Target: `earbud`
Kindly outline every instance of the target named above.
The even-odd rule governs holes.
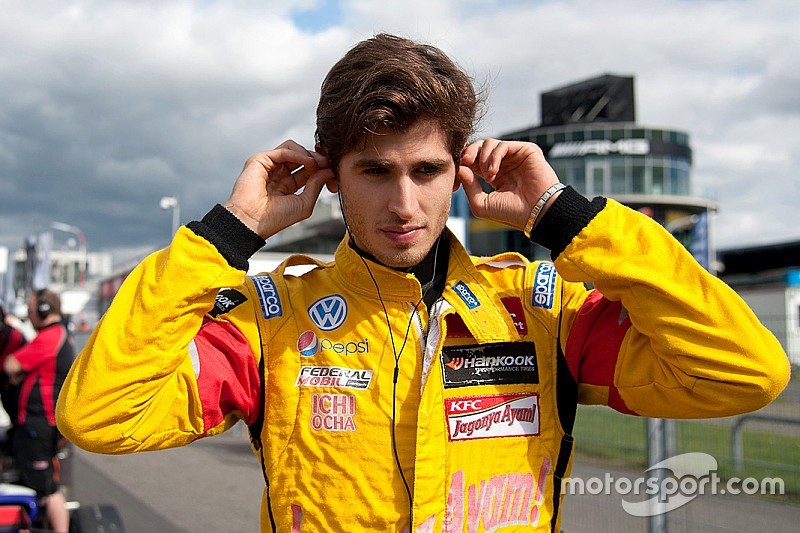
[[[36,312],[40,319],[44,319],[49,316],[52,310],[51,304],[45,298],[44,291],[39,290],[36,294],[37,301],[36,302]]]

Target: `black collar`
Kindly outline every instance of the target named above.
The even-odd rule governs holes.
[[[420,282],[423,288],[423,300],[428,308],[440,297],[445,287],[449,256],[449,235],[448,231],[443,231],[427,255],[416,265],[406,268],[393,268],[393,270],[413,274]],[[361,249],[351,237],[348,241],[352,249],[366,259],[381,264],[372,254]]]

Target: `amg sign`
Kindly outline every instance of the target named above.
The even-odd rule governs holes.
[[[646,155],[650,153],[650,142],[646,139],[621,139],[615,142],[608,140],[594,140],[570,142],[562,142],[554,144],[548,152],[548,158],[577,157],[582,157],[592,155],[607,155],[611,154],[630,155]]]

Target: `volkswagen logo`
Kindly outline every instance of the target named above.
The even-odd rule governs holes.
[[[331,331],[341,326],[347,317],[347,305],[346,301],[342,296],[334,294],[320,299],[313,303],[308,309],[309,316],[315,325],[320,329],[324,331]]]

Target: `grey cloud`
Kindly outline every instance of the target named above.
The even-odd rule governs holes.
[[[330,65],[353,43],[378,31],[392,31],[435,43],[453,55],[477,80],[489,82],[490,106],[481,130],[493,136],[538,122],[539,92],[606,71],[636,75],[639,122],[687,130],[693,139],[698,163],[694,171],[697,187],[714,189],[723,206],[718,218],[720,246],[731,240],[800,237],[796,228],[780,221],[800,199],[784,186],[784,194],[753,203],[741,191],[765,168],[781,183],[795,182],[798,146],[782,139],[795,128],[798,109],[796,60],[800,39],[795,35],[796,1],[721,2],[635,1],[491,2],[442,0],[399,2],[388,11],[381,2],[341,1],[342,25],[307,35],[293,26],[290,15],[293,8],[314,9],[312,0],[263,7],[263,2],[10,2],[0,23],[0,184],[0,244],[16,247],[33,228],[57,219],[83,228],[91,248],[138,251],[165,243],[170,227],[170,215],[157,207],[160,196],[179,195],[183,222],[202,216],[214,203],[224,201],[246,157],[291,138],[311,144],[318,87]],[[745,164],[731,160],[730,151],[746,145],[756,154]]]

